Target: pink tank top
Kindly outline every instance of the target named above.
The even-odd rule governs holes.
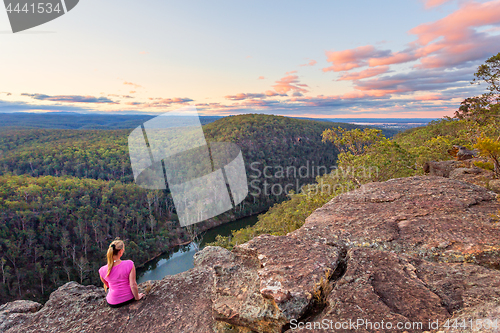
[[[134,265],[133,261],[129,260],[124,260],[119,264],[114,266],[109,274],[106,278],[107,270],[107,265],[103,266],[99,269],[99,274],[107,283],[108,281],[109,289],[106,299],[109,304],[117,304],[131,300],[134,296],[130,287],[129,276],[132,269]]]

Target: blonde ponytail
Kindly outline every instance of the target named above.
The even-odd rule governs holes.
[[[124,244],[122,240],[117,239],[111,243],[108,249],[106,257],[107,259],[107,268],[108,266],[106,277],[109,276],[110,273],[114,265],[114,261],[113,256],[118,254],[120,250],[124,249]],[[106,290],[106,285],[105,288]]]

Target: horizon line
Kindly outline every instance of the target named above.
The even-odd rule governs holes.
[[[327,116],[317,116],[295,115],[270,114],[264,113],[241,113],[243,114],[219,115],[216,114],[212,115],[200,115],[200,117],[219,117],[223,118],[225,117],[246,115],[253,114],[259,114],[273,116],[280,116],[292,118],[319,119],[317,120],[326,119],[365,120],[370,119],[375,119],[379,120],[388,119],[411,119],[432,120],[441,119],[444,117],[431,117],[427,118],[423,117],[363,117],[341,116],[333,116],[335,117]],[[152,113],[117,113],[95,112],[89,112],[81,113],[83,112],[65,111],[24,111],[2,112],[0,110],[0,114],[41,114],[39,115],[53,114],[80,115],[84,116],[88,115],[109,116],[158,116],[158,113],[150,114]]]

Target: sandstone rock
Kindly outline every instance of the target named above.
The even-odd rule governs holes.
[[[248,327],[257,332],[281,332],[281,328],[292,319],[298,319],[314,305],[313,295],[317,290],[316,283],[320,281],[322,277],[333,276],[343,259],[343,248],[316,243],[309,243],[293,237],[264,235],[255,238],[247,243],[235,248],[233,252],[236,257],[232,265],[215,266],[215,277],[214,313],[215,319],[235,325]]]
[[[439,176],[448,178],[452,170],[459,168],[463,168],[467,166],[463,161],[449,160],[447,161],[438,161],[440,162],[431,161],[424,164],[424,172],[432,176]]]
[[[324,320],[336,323],[361,319],[373,323],[422,322],[422,327],[406,329],[407,333],[428,330],[429,321],[443,321],[456,318],[473,319],[498,316],[500,296],[500,271],[491,268],[500,268],[500,226],[491,218],[500,208],[494,193],[476,185],[436,176],[395,179],[381,183],[366,184],[357,190],[338,196],[312,214],[303,227],[285,236],[262,235],[229,251],[218,247],[208,247],[194,256],[194,269],[151,283],[150,293],[145,299],[117,309],[106,306],[103,287],[82,286],[74,282],[67,283],[52,294],[48,302],[39,310],[39,303],[13,302],[0,307],[0,331],[35,333],[98,332],[185,333],[189,332],[268,333],[287,331],[300,332],[401,332],[405,330],[369,328],[313,330],[292,330],[294,321],[313,323]],[[454,169],[453,176],[469,175],[467,171]]]
[[[159,281],[155,281],[149,294],[145,299],[117,309],[112,309],[105,303],[104,289],[93,286],[82,286],[74,282],[69,282],[51,294],[49,301],[36,313],[27,315],[21,324],[10,328],[7,332],[12,333],[16,332],[37,333],[43,332],[52,333],[63,333],[76,332],[80,333],[109,332],[197,332],[213,332],[214,321],[211,314],[212,301],[210,297],[212,293],[213,282],[211,270],[204,267],[200,267],[174,276],[170,276]]]
[[[457,153],[457,159],[460,160],[468,160],[473,158],[478,155],[478,151],[476,149],[474,150],[470,150],[463,146],[458,146],[459,149]]]
[[[21,324],[29,313],[33,313],[39,310],[42,306],[41,304],[36,302],[23,300],[17,300],[0,306],[0,332],[4,332],[11,327],[17,325]]]
[[[436,161],[427,162],[424,166],[424,171],[432,176],[439,176],[454,179],[471,183],[479,186],[488,187],[488,182],[494,179],[494,172],[480,168],[474,165],[475,162],[486,162],[487,160],[480,158],[474,158],[469,160],[457,161],[453,160],[434,162]]]
[[[262,332],[281,332],[281,327],[287,322],[286,319],[273,300],[265,297],[259,291],[259,280],[258,271],[260,265],[256,256],[246,256],[238,255],[232,265],[224,266],[215,266],[215,284],[213,308],[213,314],[215,319],[233,325],[247,327],[253,331]]]
[[[453,313],[461,309],[475,306],[484,302],[490,302],[500,299],[500,272],[471,264],[457,264],[433,263],[407,256],[384,251],[359,248],[355,248],[348,251],[347,270],[328,297],[328,306],[318,315],[307,319],[312,329],[291,330],[301,326],[293,321],[288,332],[332,332],[336,331],[347,332],[394,332],[399,323],[411,325],[395,331],[419,332],[431,329],[429,322],[445,323]],[[326,330],[318,325],[314,330],[314,322],[328,325],[330,329]],[[341,325],[345,323],[343,328],[335,325]]]
[[[489,180],[489,188],[493,191],[499,194],[500,194],[500,179]]]
[[[223,248],[219,247],[207,246],[202,251],[198,251],[194,256],[194,261],[193,259],[194,266],[203,266],[212,267],[216,265],[220,265],[229,264],[233,263],[235,259],[235,255],[231,252]]]
[[[488,187],[488,183],[495,177],[492,171],[485,170],[480,168],[475,167],[473,168],[459,168],[452,171],[449,178],[471,183],[480,186],[484,187]]]
[[[477,175],[482,173],[483,169],[481,169],[477,167],[473,168],[457,168],[451,171],[448,178],[460,180],[459,178],[464,176],[467,175]]]
[[[441,327],[441,331],[444,333],[456,333],[461,332],[470,333],[474,332],[489,333],[496,333],[500,332],[500,304],[497,302],[487,302],[474,307],[468,308],[459,312]]]
[[[39,310],[42,306],[41,304],[36,302],[24,300],[17,300],[19,301],[14,301],[0,306],[0,313],[4,314],[15,313],[33,313]]]
[[[291,233],[297,237],[314,242],[322,242],[326,244],[343,244],[349,247],[360,246],[403,253],[434,261],[455,262],[470,262],[489,267],[500,268],[500,225],[496,224],[492,216],[499,210],[500,204],[496,199],[496,194],[484,188],[467,183],[439,177],[424,176],[395,179],[386,182],[367,184],[358,189],[336,197],[308,217],[303,227]]]
[[[299,318],[311,305],[313,294],[317,291],[316,283],[320,281],[322,277],[334,278],[343,268],[346,250],[338,246],[330,246],[318,243],[310,243],[293,237],[264,235],[255,238],[247,243],[237,247],[234,251],[246,253],[256,253],[262,267],[258,272],[260,280],[260,293],[266,297],[274,300],[287,319]]]

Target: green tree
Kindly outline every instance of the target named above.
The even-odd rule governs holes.
[[[485,64],[480,65],[477,71],[474,75],[475,77],[472,82],[474,83],[483,81],[488,84],[487,90],[489,95],[496,95],[500,93],[500,52],[486,60]]]
[[[486,60],[486,62],[478,67],[471,84],[479,84],[483,82],[487,84],[486,91],[481,96],[469,97],[462,102],[459,108],[455,113],[455,118],[462,119],[471,120],[478,123],[483,124],[487,123],[489,118],[500,116],[500,52]]]
[[[473,146],[479,150],[481,156],[485,157],[493,163],[495,175],[498,179],[500,176],[500,136],[495,140],[489,137],[487,137],[483,134],[479,139],[478,137],[477,143]]]
[[[379,171],[377,163],[370,163],[366,158],[372,155],[367,154],[373,145],[384,151],[388,148],[392,151],[395,150],[388,147],[394,146],[383,134],[381,130],[371,128],[346,130],[341,127],[325,130],[322,137],[324,142],[331,142],[341,152],[338,156],[338,169],[346,177],[355,182],[358,186],[375,176]],[[385,162],[390,163],[391,161],[385,155]]]
[[[332,142],[338,150],[343,153],[349,153],[355,156],[363,154],[366,148],[373,143],[384,140],[385,136],[382,134],[382,130],[370,128],[366,128],[362,130],[358,128],[349,130],[341,127],[335,128],[325,130],[322,135],[322,142]]]

